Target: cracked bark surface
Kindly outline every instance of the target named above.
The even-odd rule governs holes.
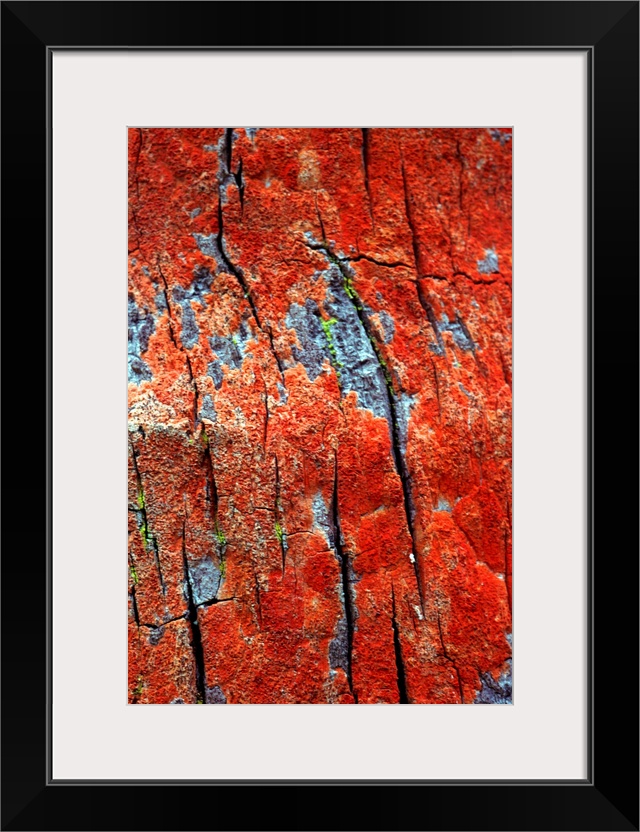
[[[133,703],[508,703],[511,699],[511,140],[508,129],[228,129],[130,129],[129,140],[129,701]]]

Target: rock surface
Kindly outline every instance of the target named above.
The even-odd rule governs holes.
[[[129,701],[133,703],[506,703],[511,695],[511,134],[502,129],[130,129],[129,137]]]

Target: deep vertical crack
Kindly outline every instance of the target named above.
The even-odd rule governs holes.
[[[135,586],[131,587],[130,595],[132,604],[132,608],[135,622],[137,627],[140,627],[140,618],[137,603]]]
[[[268,398],[268,394],[267,390],[266,383],[263,378],[264,386],[264,395],[265,415],[263,433],[263,448],[266,452],[268,433],[268,429],[270,413],[269,409]]]
[[[353,688],[352,667],[352,659],[354,628],[354,614],[353,601],[349,576],[350,566],[348,553],[343,549],[343,538],[340,521],[338,497],[338,469],[337,452],[334,451],[334,478],[330,521],[333,532],[335,550],[339,560],[344,604],[344,609],[347,631],[347,666],[346,673],[349,690],[357,704],[357,695]]]
[[[186,519],[184,519],[182,530],[182,547],[184,578],[184,582],[187,594],[188,610],[188,617],[191,633],[191,645],[193,653],[196,675],[196,688],[199,703],[205,703],[205,671],[204,654],[201,634],[199,626],[197,607],[194,602],[191,581],[188,566],[186,550]]]
[[[211,506],[210,511],[213,527],[213,533],[216,540],[221,574],[226,574],[226,539],[219,523],[219,498],[212,457],[211,455],[210,440],[203,426],[201,434],[201,440],[204,446],[203,459],[206,475],[206,497]]]
[[[244,197],[245,185],[242,173],[243,169],[243,165],[242,160],[240,160],[236,171],[233,175],[238,190],[242,216],[244,209]]]
[[[417,242],[417,238],[413,215],[411,208],[408,188],[404,164],[404,160],[401,161],[401,168],[405,208],[405,212],[412,239],[412,248],[414,256],[416,271],[416,276],[420,275],[420,267],[419,251]]]
[[[218,201],[218,221],[219,229],[216,238],[216,242],[219,253],[222,260],[229,273],[235,276],[242,290],[244,298],[248,301],[254,319],[259,329],[262,330],[262,326],[258,314],[256,306],[243,273],[239,267],[232,263],[225,250],[222,202],[221,194]]]
[[[271,350],[277,365],[280,375],[283,386],[286,388],[286,383],[284,373],[284,368],[281,360],[275,348],[272,329],[271,325],[269,324],[267,329]]]
[[[276,454],[274,454],[275,482],[275,505],[274,509],[275,527],[275,531],[281,548],[282,564],[282,573],[284,577],[286,563],[286,555],[287,547],[281,499],[281,486],[278,459]]]
[[[232,169],[233,137],[233,128],[226,128],[224,136],[225,136],[225,160],[226,170],[227,174],[230,174]]]
[[[224,135],[224,153],[223,162],[225,170],[223,176],[219,179],[217,216],[218,214],[218,232],[216,236],[216,246],[220,257],[228,272],[235,277],[242,291],[244,297],[248,302],[253,317],[258,329],[267,333],[271,350],[278,368],[283,383],[285,387],[284,368],[275,348],[272,330],[269,324],[265,330],[261,322],[255,302],[243,271],[239,266],[232,262],[226,250],[224,231],[223,191],[231,176],[238,189],[242,213],[244,209],[244,201],[245,183],[243,175],[243,164],[241,159],[235,173],[232,169],[233,159],[233,128],[226,128]]]
[[[437,368],[434,361],[432,357],[430,358],[433,374],[434,380],[434,384],[438,406],[438,412],[439,418],[441,421],[442,413],[440,394],[439,383]]]
[[[396,617],[395,594],[394,588],[392,583],[392,622],[395,662],[396,666],[396,676],[399,695],[399,704],[409,704],[406,683],[406,678],[400,643],[398,627]]]
[[[403,503],[408,529],[412,543],[411,559],[415,572],[420,605],[424,614],[424,597],[418,561],[413,522],[415,511],[411,494],[410,475],[401,446],[399,426],[396,404],[396,395],[392,378],[381,352],[375,333],[359,295],[352,282],[352,276],[347,270],[349,266],[345,259],[337,256],[331,249],[326,241],[320,244],[307,244],[309,248],[322,252],[328,260],[337,266],[342,276],[345,294],[352,304],[377,361],[384,379],[389,412],[391,420],[390,430],[392,454],[396,470],[400,479],[403,497]]]
[[[437,351],[439,355],[444,355],[445,351],[444,343],[435,313],[426,295],[418,277],[416,281],[417,294],[419,301],[425,313],[434,333],[437,343]]]
[[[145,549],[152,548],[154,555],[154,559],[159,578],[162,591],[165,596],[167,589],[163,574],[158,545],[156,537],[149,532],[148,519],[146,507],[146,499],[143,487],[141,475],[137,462],[136,452],[132,442],[130,440],[131,456],[136,478],[137,492],[136,498],[137,502],[136,515],[137,513],[140,523],[140,529]]]
[[[224,226],[222,205],[223,201],[223,191],[230,176],[238,188],[242,211],[244,202],[244,184],[242,176],[242,162],[240,162],[236,173],[232,173],[233,133],[233,128],[226,128],[224,135],[224,176],[219,180],[218,201],[218,233],[216,237],[216,245],[222,261],[230,274],[234,275],[243,291],[243,295],[248,302],[255,321],[260,331],[262,328],[256,306],[242,270],[231,261],[225,249],[224,236]]]

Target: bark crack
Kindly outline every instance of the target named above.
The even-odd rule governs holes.
[[[140,619],[136,596],[136,591],[135,586],[132,586],[130,590],[130,595],[132,603],[132,608],[135,622],[137,627],[140,627]]]
[[[362,260],[368,261],[380,266],[390,268],[404,267],[405,268],[411,268],[409,264],[399,261],[388,262],[379,260],[369,255],[361,253],[354,257],[345,257],[340,259],[349,262],[358,262]]]
[[[276,454],[274,454],[275,480],[275,506],[274,510],[275,524],[274,526],[276,535],[280,544],[282,561],[282,575],[284,576],[286,564],[286,555],[287,547],[283,513],[282,514],[281,491],[281,486],[278,459]]]
[[[226,539],[223,531],[219,523],[219,496],[215,476],[213,462],[211,454],[210,441],[205,429],[202,427],[201,440],[204,445],[203,460],[205,466],[206,478],[206,498],[211,506],[211,513],[213,525],[213,531],[216,541],[219,560],[220,573],[223,577],[226,573]]]
[[[225,249],[224,236],[224,229],[222,203],[222,194],[220,193],[218,201],[218,221],[219,229],[216,238],[216,244],[222,261],[227,269],[236,279],[242,290],[244,298],[248,301],[253,317],[259,329],[262,330],[262,326],[259,318],[257,309],[249,287],[244,276],[242,270],[231,261]]]
[[[359,701],[353,687],[352,668],[352,658],[354,631],[354,608],[349,574],[350,568],[349,554],[343,549],[343,538],[340,520],[338,497],[338,467],[337,452],[334,450],[334,477],[333,490],[330,511],[330,522],[333,532],[335,550],[340,564],[341,580],[345,616],[347,632],[347,666],[346,673],[349,690],[353,697],[355,704]]]
[[[131,456],[136,479],[137,491],[137,507],[135,510],[138,517],[139,526],[145,550],[153,549],[154,559],[163,595],[166,595],[167,589],[163,574],[158,545],[156,536],[150,533],[149,529],[146,505],[146,497],[143,487],[141,473],[138,466],[136,452],[132,442],[130,440]]]
[[[235,277],[249,306],[253,317],[258,329],[267,333],[271,350],[277,365],[284,386],[286,387],[284,375],[284,368],[275,348],[272,330],[270,324],[265,331],[259,316],[257,307],[242,269],[231,260],[226,249],[224,232],[223,189],[230,176],[238,188],[242,214],[244,209],[244,200],[245,184],[243,176],[243,165],[241,159],[235,174],[232,169],[233,129],[228,127],[225,131],[225,174],[219,183],[218,194],[218,232],[216,236],[216,245],[221,259],[230,274]]]
[[[400,704],[409,704],[406,683],[406,678],[399,636],[398,626],[396,617],[395,594],[394,588],[392,583],[392,623],[394,650],[396,669],[396,678],[398,689]]]
[[[196,686],[198,702],[205,703],[205,674],[204,653],[198,619],[197,607],[194,602],[191,581],[189,573],[186,550],[186,517],[182,527],[182,547],[184,578],[188,604],[188,620],[190,624],[191,636],[191,645],[193,653],[196,675]]]
[[[405,212],[412,240],[412,248],[415,262],[416,274],[420,275],[420,265],[419,252],[413,215],[410,206],[409,194],[404,164],[404,159],[401,160],[401,171],[403,183],[403,189],[405,208]]]
[[[352,276],[346,269],[346,258],[338,257],[329,246],[327,241],[320,243],[306,244],[309,248],[322,252],[328,260],[336,265],[342,276],[345,293],[353,306],[365,334],[371,346],[385,381],[386,394],[391,422],[390,429],[392,457],[401,483],[403,498],[403,503],[408,529],[412,544],[411,559],[414,569],[421,609],[424,614],[424,597],[417,555],[413,522],[414,510],[411,492],[410,475],[402,450],[396,403],[396,394],[393,381],[362,300],[353,284]]]

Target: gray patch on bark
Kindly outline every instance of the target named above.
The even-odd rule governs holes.
[[[221,582],[221,574],[219,568],[209,556],[205,556],[198,561],[192,561],[188,563],[188,568],[189,580],[194,604],[197,605],[211,600],[215,598]]]
[[[227,702],[226,698],[221,688],[217,685],[210,688],[208,687],[205,688],[205,704],[226,704]]]
[[[499,141],[501,145],[503,145],[512,140],[512,134],[502,131],[498,129],[490,129],[489,133],[491,137],[494,141]]]
[[[194,277],[190,286],[186,289],[181,286],[173,287],[173,300],[182,307],[182,329],[180,337],[184,348],[189,349],[197,343],[199,336],[199,330],[191,302],[196,301],[205,306],[205,296],[211,292],[210,288],[213,277],[209,271],[202,266],[194,270]]]
[[[225,365],[231,369],[240,369],[246,354],[247,344],[253,337],[251,329],[245,319],[243,318],[236,333],[230,336],[224,336],[214,335],[208,339],[212,350],[217,356],[208,366],[207,370],[213,381],[216,389],[220,388],[223,378],[223,370],[221,366]]]
[[[242,365],[246,352],[246,348],[249,341],[253,337],[249,326],[243,318],[236,333],[230,336],[223,336],[215,335],[209,338],[211,348],[221,363],[233,369],[239,369]]]
[[[168,704],[185,704],[184,700],[180,697],[174,699]]]
[[[443,313],[440,328],[440,332],[448,331],[452,334],[454,341],[459,348],[466,351],[472,351],[475,345],[462,325],[460,321],[449,321],[447,315]]]
[[[197,325],[194,313],[190,303],[186,300],[182,305],[182,327],[180,337],[183,345],[186,349],[190,349],[197,343],[199,336],[199,329]]]
[[[377,313],[383,330],[384,343],[390,343],[395,335],[395,325],[392,317],[384,310],[382,310]]]
[[[131,293],[128,297],[128,350],[130,354],[138,356],[147,351],[150,336],[155,330],[155,322],[152,315],[147,309],[141,310],[137,305],[133,296]]]
[[[303,307],[295,303],[291,305],[287,313],[285,321],[288,328],[295,331],[299,346],[292,345],[292,354],[294,361],[303,365],[310,381],[313,382],[322,372],[324,361],[329,357],[329,353],[321,323],[320,311],[314,300],[307,299]]]
[[[281,404],[286,404],[288,400],[288,392],[286,388],[279,382],[277,382],[277,387],[279,394]]]
[[[403,458],[406,458],[406,454],[408,439],[408,427],[411,411],[417,400],[417,396],[412,396],[403,392],[396,394],[395,403],[395,407],[398,441]]]
[[[207,371],[210,376],[213,380],[215,389],[220,389],[223,379],[223,375],[221,362],[216,359],[214,361],[208,364]]]
[[[159,312],[163,312],[167,310],[167,305],[165,296],[163,291],[159,291],[155,297],[154,300],[156,307]]]
[[[348,627],[346,618],[341,618],[338,622],[336,629],[336,634],[330,643],[328,652],[331,669],[342,668],[346,674],[349,672],[349,644]]]
[[[197,233],[192,234],[199,249],[204,255],[213,259],[216,264],[216,273],[223,272],[228,274],[228,268],[224,261],[218,246],[217,235],[212,234],[208,235]]]
[[[200,411],[199,418],[205,418],[212,422],[217,422],[217,415],[211,395],[207,393],[204,395]]]
[[[145,380],[150,381],[153,377],[152,373],[148,365],[141,359],[130,354],[128,356],[128,381],[140,385],[141,382]]]
[[[488,673],[481,674],[482,686],[475,699],[475,703],[484,704],[512,704],[512,660],[508,659],[506,663],[507,667],[497,681]]]
[[[498,255],[494,249],[485,250],[485,259],[477,261],[477,269],[479,273],[488,274],[499,273]]]
[[[148,640],[149,644],[153,646],[157,645],[163,636],[164,635],[164,631],[162,627],[155,627],[150,630],[148,636]]]
[[[348,296],[343,286],[344,279],[339,269],[334,265],[328,271],[330,292],[324,304],[324,308],[329,316],[338,322],[331,327],[332,342],[335,348],[337,360],[340,364],[341,386],[346,391],[354,390],[358,395],[358,403],[360,407],[369,409],[378,417],[385,418],[391,425],[391,416],[385,379],[381,366],[357,313],[352,300]]]
[[[314,518],[314,527],[320,530],[323,533],[330,547],[335,547],[334,532],[329,516],[328,510],[321,493],[317,492],[312,499],[312,507]]]

